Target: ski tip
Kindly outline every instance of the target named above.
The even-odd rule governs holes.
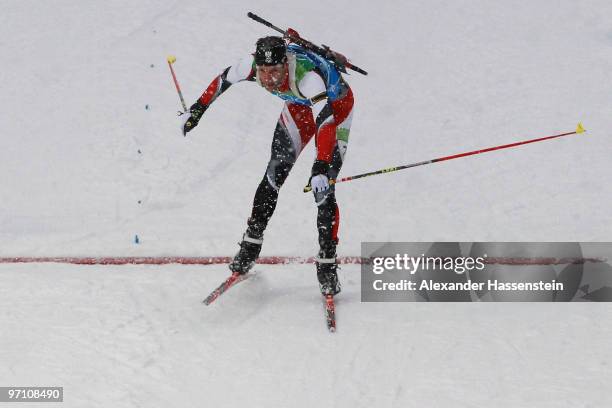
[[[167,62],[170,64],[172,64],[176,62],[176,57],[173,55],[168,55],[167,58]]]
[[[579,134],[586,132],[586,131],[581,121],[577,125],[576,129],[576,133]]]

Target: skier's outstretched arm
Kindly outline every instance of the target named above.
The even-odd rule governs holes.
[[[251,54],[248,57],[241,59],[238,63],[226,68],[221,74],[215,77],[198,99],[183,116],[183,133],[184,135],[196,127],[204,113],[215,100],[232,85],[238,82],[246,80],[253,80],[255,76],[253,65],[253,58]]]

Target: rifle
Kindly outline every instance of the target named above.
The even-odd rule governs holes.
[[[368,74],[366,71],[349,62],[348,58],[341,54],[333,50],[327,45],[318,46],[309,41],[297,35],[293,29],[283,30],[262,18],[248,11],[247,16],[252,19],[277,31],[290,41],[304,48],[317,54],[333,63],[340,72],[347,73],[347,68],[364,75]]]

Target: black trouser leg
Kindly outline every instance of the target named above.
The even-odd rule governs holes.
[[[254,238],[261,239],[269,221],[276,207],[279,191],[287,177],[296,159],[296,149],[286,129],[280,119],[276,126],[271,146],[271,156],[264,176],[258,187],[254,198],[251,216],[248,220],[247,234]]]
[[[255,194],[251,216],[248,220],[248,225],[247,234],[254,238],[262,238],[264,232],[270,219],[272,216],[276,207],[280,188],[286,179],[292,167],[292,164],[272,159],[269,164],[265,174]]]
[[[320,247],[319,258],[334,258],[336,255],[336,246],[338,242],[336,233],[337,233],[339,219],[338,214],[338,209],[335,196],[335,192],[331,191],[326,197],[324,202],[317,207],[317,225],[319,236],[319,243]]]

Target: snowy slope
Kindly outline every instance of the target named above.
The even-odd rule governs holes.
[[[180,105],[164,58],[175,53],[178,79],[190,104],[222,69],[250,50],[258,37],[272,32],[246,18],[246,11],[254,12],[283,27],[291,26],[313,41],[332,45],[371,74],[349,76],[357,104],[343,176],[571,130],[583,120],[587,134],[374,177],[337,186],[342,216],[340,255],[358,255],[361,241],[531,241],[600,241],[612,239],[611,186],[612,5],[606,1],[535,1],[281,2],[123,1],[5,1],[0,18],[0,46],[3,56],[0,133],[0,256],[90,256],[153,255],[225,256],[233,254],[249,214],[252,197],[266,166],[272,133],[283,103],[252,84],[239,84],[222,96],[187,139],[180,135],[175,114]],[[345,266],[341,273],[345,288],[338,305],[339,327],[335,336],[326,333],[312,265],[257,266],[258,274],[208,309],[198,302],[227,274],[225,267],[90,267],[47,265],[0,265],[0,385],[65,385],[67,407],[269,406],[402,407],[596,407],[609,406],[612,398],[602,391],[611,378],[609,306],[588,304],[360,304],[357,266]],[[262,255],[312,256],[316,251],[315,209],[311,196],[302,193],[315,151],[309,146],[283,188],[277,211],[268,229]]]
[[[2,210],[0,214],[0,255],[116,255],[141,254],[230,255],[243,231],[254,192],[266,166],[271,136],[282,102],[251,83],[238,84],[219,99],[195,131],[185,138],[179,135],[175,115],[179,105],[164,57],[177,54],[176,73],[191,104],[215,75],[251,49],[256,38],[271,31],[244,16],[251,9],[281,26],[291,25],[316,42],[332,44],[370,72],[370,76],[349,76],[358,101],[344,175],[434,158],[448,154],[571,130],[582,119],[589,132],[585,135],[351,182],[337,188],[342,214],[341,253],[356,255],[363,240],[604,240],[610,237],[612,218],[606,204],[612,190],[604,175],[610,174],[609,93],[612,60],[608,2],[491,2],[327,3],[281,4],[264,1],[248,8],[241,1],[220,5],[203,1],[107,3],[62,1],[39,4],[11,1],[0,27],[4,49],[12,58],[0,75],[5,90],[0,98],[4,114],[0,126],[4,142],[0,154]],[[314,153],[309,146],[284,187],[278,209],[266,236],[265,254],[312,255],[316,249],[313,198],[301,193]],[[130,244],[137,233],[143,242],[139,247]],[[377,16],[363,23],[364,16]]]
[[[611,399],[605,390],[610,379],[610,327],[606,324],[611,308],[605,304],[524,304],[360,303],[357,267],[343,268],[344,292],[338,301],[338,331],[332,336],[326,331],[322,315],[324,310],[309,266],[257,267],[258,275],[234,288],[208,308],[200,303],[204,288],[210,288],[226,276],[225,271],[198,267],[103,267],[0,265],[0,274],[6,283],[0,287],[0,305],[3,333],[0,339],[0,381],[4,384],[64,385],[65,401],[57,407],[316,407],[524,407],[567,408],[609,406]]]

